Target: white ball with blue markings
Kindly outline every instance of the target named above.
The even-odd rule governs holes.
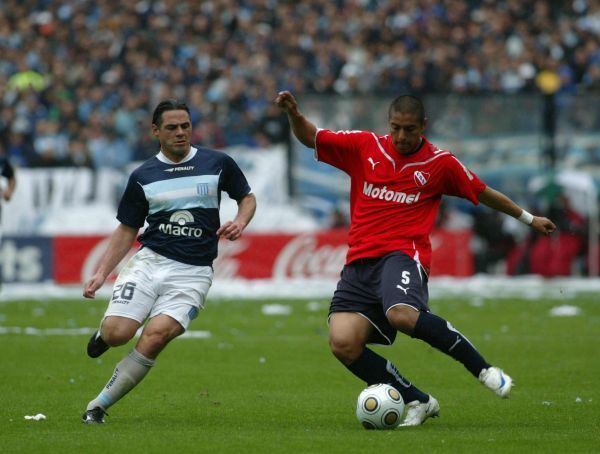
[[[400,424],[404,409],[404,402],[399,392],[393,387],[387,384],[375,384],[368,387],[361,392],[357,401],[356,416],[364,428],[369,430],[376,429],[394,429]]]

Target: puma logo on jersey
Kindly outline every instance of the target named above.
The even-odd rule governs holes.
[[[372,170],[374,170],[376,165],[380,163],[381,162],[376,162],[370,157],[369,156],[368,161],[371,165],[372,166]]]
[[[407,294],[407,290],[408,292],[409,287],[405,288],[399,285],[396,285],[397,288],[402,290],[402,292],[403,290],[406,296]]]

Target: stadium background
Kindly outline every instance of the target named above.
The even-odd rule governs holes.
[[[537,238],[515,220],[448,198],[443,205],[434,236],[434,276],[467,276],[485,274],[489,283],[498,276],[529,275],[582,278],[587,286],[598,273],[598,189],[600,182],[600,3],[596,1],[412,1],[399,3],[373,0],[287,2],[270,1],[148,2],[7,0],[0,5],[0,149],[18,168],[18,188],[12,202],[3,206],[0,266],[5,298],[38,284],[77,286],[94,269],[106,236],[115,226],[114,211],[129,170],[157,151],[149,132],[150,111],[161,98],[178,96],[191,106],[195,144],[220,148],[234,155],[248,175],[259,202],[258,214],[240,243],[222,244],[218,263],[216,293],[255,294],[262,280],[276,284],[266,288],[277,293],[292,280],[312,281],[310,289],[324,296],[330,292],[343,262],[348,188],[343,174],[313,161],[311,153],[290,137],[285,119],[271,103],[279,89],[289,89],[299,98],[303,111],[321,127],[385,131],[387,104],[397,94],[410,91],[423,97],[430,118],[427,135],[436,144],[450,149],[485,180],[536,213],[551,217],[560,227],[552,238]],[[222,219],[230,218],[236,208],[225,200]]]
[[[600,2],[596,0],[318,0],[294,1],[272,0],[0,0],[0,148],[18,168],[18,188],[13,201],[2,206],[3,237],[0,243],[0,375],[5,391],[0,398],[0,438],[3,452],[124,452],[297,453],[412,452],[597,452],[600,444],[599,375],[600,278],[594,277],[597,262],[598,182],[600,171]],[[424,344],[400,335],[393,348],[372,346],[440,400],[442,416],[413,429],[390,432],[364,431],[355,418],[355,402],[363,384],[340,366],[328,350],[326,322],[330,296],[343,260],[348,188],[342,174],[312,161],[311,153],[290,138],[285,120],[272,104],[276,91],[287,88],[297,95],[304,111],[323,127],[383,130],[388,101],[402,91],[423,95],[430,119],[427,135],[437,144],[449,147],[483,178],[535,212],[558,221],[561,234],[542,242],[517,221],[448,198],[438,221],[430,304],[433,311],[459,327],[496,364],[504,366],[517,383],[509,400],[500,400],[462,371],[460,366]],[[167,95],[186,99],[192,109],[195,143],[226,149],[241,164],[258,196],[258,213],[240,242],[224,242],[207,308],[184,335],[172,343],[142,385],[112,409],[104,427],[81,425],[81,413],[91,391],[103,385],[127,347],[111,349],[101,358],[91,361],[83,351],[105,310],[110,285],[94,300],[82,299],[81,281],[97,264],[107,234],[116,226],[115,207],[130,169],[157,151],[149,132],[150,112]],[[224,198],[223,219],[231,218],[236,208]],[[43,414],[46,420],[25,419]]]

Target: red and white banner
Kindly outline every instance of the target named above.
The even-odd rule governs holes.
[[[223,241],[219,242],[219,256],[215,263],[215,277],[233,278],[240,277],[250,279],[276,279],[317,277],[322,278],[338,278],[346,257],[347,250],[345,230],[330,230],[320,232],[301,234],[251,234],[245,235],[235,242]]]
[[[337,279],[344,264],[347,250],[346,240],[347,230],[330,230],[303,234],[270,234],[246,233],[239,240],[232,242],[224,240],[219,243],[219,256],[214,265],[216,278],[221,279],[243,278],[248,279],[279,279],[302,278]],[[81,237],[66,236],[54,238],[53,277],[55,282],[61,284],[84,282],[94,273],[108,244],[108,237],[92,236]],[[473,274],[473,258],[469,246],[471,232],[467,230],[455,231],[436,230],[431,237],[433,249],[432,275],[468,276]]]
[[[431,276],[451,276],[464,277],[474,275],[474,261],[470,243],[471,243],[472,232],[466,229],[462,230],[446,230],[441,229],[433,231],[430,237],[432,248],[432,255]]]
[[[109,242],[109,236],[54,236],[53,273],[54,282],[59,284],[78,283],[87,281],[94,273],[97,269],[99,265],[101,257],[106,250]],[[114,280],[120,268],[139,247],[137,243],[135,247],[121,263],[113,275],[109,276],[109,280]]]

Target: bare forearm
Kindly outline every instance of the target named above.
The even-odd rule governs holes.
[[[315,125],[305,118],[302,114],[298,113],[295,115],[288,113],[288,117],[290,125],[294,134],[298,140],[306,146],[314,149],[316,144],[315,141],[317,129]]]
[[[249,223],[254,215],[256,208],[256,197],[252,194],[248,194],[238,202],[238,211],[233,221],[229,221],[222,224],[216,232],[217,236],[233,241],[237,239],[241,236],[243,231]]]
[[[488,186],[484,191],[479,194],[478,200],[489,207],[502,212],[516,218],[520,216],[523,211],[523,209],[508,197],[504,194]]]
[[[138,231],[139,230],[122,224],[120,224],[115,230],[111,236],[107,250],[101,260],[97,273],[99,273],[105,278],[110,274],[130,250],[132,245],[136,238]]]
[[[254,194],[248,194],[239,202],[238,207],[238,211],[236,216],[233,222],[238,222],[245,228],[249,224],[255,213],[256,209],[256,199]]]
[[[497,191],[490,187],[488,187],[478,195],[478,200],[489,207],[502,212],[511,216],[526,224],[538,232],[547,235],[555,231],[556,227],[552,221],[544,217],[534,216],[530,214],[501,192]]]
[[[283,91],[278,93],[275,103],[286,113],[293,133],[299,141],[309,148],[315,148],[315,139],[317,130],[316,126],[302,115],[299,109],[295,97],[288,91]]]

